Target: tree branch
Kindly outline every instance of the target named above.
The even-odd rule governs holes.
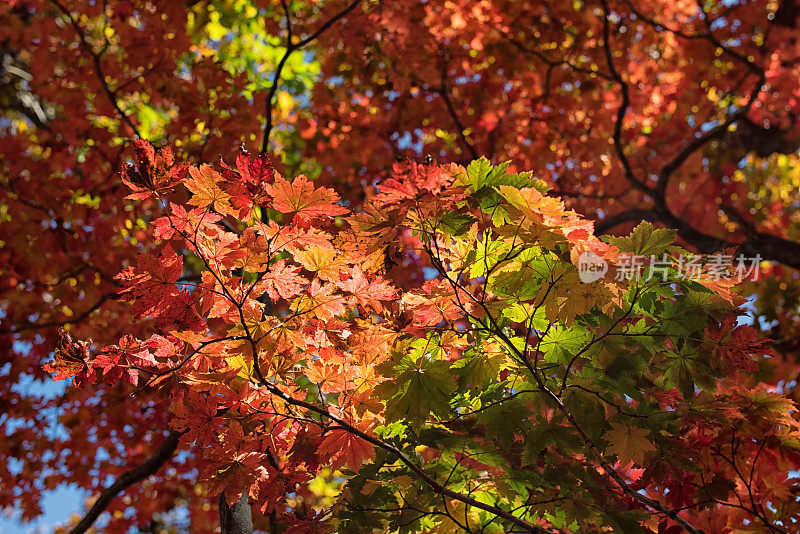
[[[219,510],[221,534],[252,534],[253,530],[252,511],[249,502],[247,490],[242,491],[240,499],[231,506],[228,505],[224,492],[220,492],[218,506]]]
[[[658,217],[651,209],[633,209],[624,211],[596,221],[595,226],[595,234],[604,234],[614,227],[625,222],[654,221],[658,221]]]
[[[81,534],[87,531],[116,496],[130,486],[154,474],[171,458],[178,446],[180,432],[171,431],[165,440],[152,456],[141,465],[123,473],[114,483],[102,492],[91,508],[69,534]]]
[[[66,17],[80,38],[81,44],[93,60],[96,76],[110,102],[121,118],[131,129],[136,136],[141,138],[141,135],[129,116],[122,110],[118,103],[116,95],[109,86],[102,68],[100,55],[96,53],[87,40],[86,34],[81,27],[73,17],[69,10],[57,0],[50,0]]]
[[[617,112],[614,126],[613,139],[615,150],[623,166],[626,179],[635,187],[646,194],[653,194],[653,189],[638,179],[628,158],[625,153],[622,138],[624,118],[630,106],[629,87],[615,67],[613,60],[613,55],[610,44],[610,11],[606,0],[602,0],[603,10],[603,46],[607,64],[613,80],[620,86],[621,102]]]
[[[757,231],[754,226],[746,221],[731,208],[726,208],[726,213],[739,225],[746,236],[746,240],[738,243],[701,232],[671,211],[667,201],[667,190],[670,179],[690,157],[709,143],[726,135],[730,126],[736,122],[746,120],[748,113],[761,93],[765,79],[765,71],[747,56],[725,45],[715,37],[712,30],[713,24],[702,3],[697,2],[707,29],[704,33],[688,34],[670,28],[640,13],[626,0],[626,4],[639,19],[652,26],[658,31],[669,31],[684,39],[708,40],[711,45],[722,50],[724,54],[744,64],[750,73],[758,78],[744,105],[727,115],[721,123],[687,143],[679,152],[660,169],[655,187],[650,187],[637,179],[625,154],[622,142],[622,120],[629,104],[627,86],[612,62],[613,56],[608,40],[610,36],[607,1],[603,0],[604,14],[604,45],[607,63],[613,79],[621,85],[622,103],[618,110],[613,137],[615,149],[622,162],[626,178],[636,187],[652,197],[653,205],[651,209],[632,209],[596,222],[596,233],[605,233],[622,222],[644,220],[661,222],[664,226],[675,228],[682,239],[702,253],[710,253],[729,247],[737,247],[742,254],[776,261],[800,270],[800,244],[778,236]]]
[[[489,505],[454,491],[437,482],[398,448],[364,432],[351,425],[341,418],[311,403],[297,399],[285,393],[276,385],[266,380],[260,372],[257,360],[254,365],[260,385],[290,405],[307,409],[334,422],[344,430],[357,437],[396,456],[427,485],[437,493],[459,501],[467,505],[489,512],[506,520],[527,532],[538,534],[556,534],[552,531],[536,525],[518,517],[507,511],[495,506]]]
[[[315,31],[307,37],[293,44],[293,29],[290,14],[290,10],[286,0],[282,0],[281,3],[283,7],[287,30],[286,50],[279,62],[274,73],[272,83],[265,102],[265,121],[261,149],[261,153],[265,153],[268,148],[270,135],[273,128],[272,113],[274,102],[283,68],[291,54],[301,49],[315,40],[338,21],[352,11],[356,6],[360,4],[362,0],[354,0],[347,6],[325,22]]]
[[[470,155],[473,159],[478,159],[479,156],[477,151],[464,132],[465,128],[456,110],[449,93],[449,89],[447,85],[447,58],[445,50],[441,48],[440,53],[442,59],[440,88],[436,91],[444,101],[447,109],[458,131],[458,135]]]
[[[693,534],[702,534],[702,530],[698,529],[677,513],[659,501],[642,494],[631,487],[605,458],[597,445],[563,402],[560,395],[551,390],[531,363],[524,351],[518,348],[502,329],[485,302],[471,296],[476,305],[481,307],[491,326],[493,334],[504,343],[519,362],[525,365],[540,390],[553,401],[557,408],[577,433],[588,449],[592,457],[598,462],[605,472],[618,486],[625,494],[647,507],[672,519],[687,531]],[[449,276],[438,259],[432,255],[428,248],[428,254],[433,264],[441,275],[450,283],[456,293],[461,289],[470,295],[464,288]],[[468,316],[472,316],[464,307],[459,300],[459,306]]]
[[[731,207],[723,205],[722,210],[739,226],[747,238],[741,242],[736,242],[706,234],[695,229],[692,225],[657,204],[652,209],[633,209],[625,211],[595,222],[595,230],[597,234],[607,233],[616,226],[625,222],[649,221],[662,223],[667,227],[676,229],[680,237],[699,252],[709,254],[726,248],[737,247],[740,254],[752,257],[760,256],[761,259],[775,261],[796,269],[800,269],[800,244],[778,236],[758,231],[754,226]]]

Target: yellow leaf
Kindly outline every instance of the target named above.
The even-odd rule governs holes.
[[[226,362],[231,369],[238,369],[238,376],[248,380],[253,376],[253,363],[252,358],[248,358],[242,353],[225,358]]]
[[[290,112],[294,105],[294,101],[290,94],[286,91],[279,91],[277,95],[277,106],[281,113],[283,117],[287,116],[289,112]]]
[[[219,213],[223,215],[228,215],[234,213],[229,202],[230,196],[218,185],[223,182],[221,175],[208,165],[204,164],[199,167],[191,167],[189,171],[190,178],[185,181],[185,186],[194,194],[188,201],[189,204],[203,208],[211,206]]]
[[[314,272],[323,280],[331,281],[337,279],[339,272],[342,267],[341,261],[336,257],[337,253],[335,249],[329,249],[313,245],[304,250],[298,251],[295,255],[294,259],[302,265],[307,270]]]
[[[606,449],[608,453],[616,454],[621,465],[626,465],[631,462],[641,466],[644,464],[644,456],[645,452],[657,450],[647,437],[648,430],[637,427],[630,427],[621,423],[611,422],[612,429],[606,432],[603,437],[609,443]]]

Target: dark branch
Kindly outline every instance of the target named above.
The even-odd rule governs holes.
[[[314,41],[334,24],[353,10],[356,6],[360,4],[361,0],[354,0],[343,9],[325,22],[315,31],[307,37],[295,43],[292,42],[293,34],[293,29],[291,20],[289,7],[285,0],[282,0],[282,4],[287,28],[286,50],[280,60],[274,73],[272,83],[266,99],[265,120],[261,150],[261,154],[268,150],[270,134],[274,126],[272,120],[272,113],[275,98],[283,69],[288,59],[292,53],[304,47]]]
[[[550,389],[546,384],[538,369],[532,365],[524,349],[520,349],[508,336],[497,322],[496,318],[483,300],[479,299],[468,292],[456,281],[451,278],[438,257],[432,254],[430,248],[426,248],[427,253],[437,271],[451,286],[458,296],[459,291],[464,291],[474,304],[481,308],[488,322],[490,330],[498,339],[502,340],[516,361],[525,366],[538,387],[545,395],[549,397],[568,422],[577,432],[591,454],[601,466],[605,472],[618,486],[625,494],[649,508],[665,515],[693,534],[702,534],[703,531],[693,526],[675,511],[658,501],[640,493],[631,487],[605,458],[593,439],[588,434],[569,409],[563,402],[561,396]],[[469,317],[475,317],[464,306],[462,302],[458,299],[459,308]]]
[[[458,131],[458,135],[470,155],[473,159],[478,159],[479,155],[470,140],[466,137],[465,128],[456,110],[449,93],[449,89],[447,85],[447,59],[445,51],[442,49],[441,85],[437,92],[444,101],[447,109]]]
[[[653,221],[657,221],[658,217],[652,210],[644,209],[630,209],[602,219],[595,222],[595,233],[599,235],[604,234],[616,226],[625,222]]]
[[[87,531],[116,496],[130,486],[155,474],[172,456],[177,448],[181,433],[172,431],[153,455],[141,465],[124,473],[110,486],[102,492],[90,510],[70,532],[70,534],[80,534]]]
[[[610,13],[607,2],[603,0],[603,46],[607,64],[612,78],[620,87],[621,102],[616,115],[614,127],[613,140],[615,151],[623,166],[625,178],[635,187],[646,194],[652,194],[652,188],[638,179],[625,152],[622,140],[624,118],[630,106],[629,86],[624,80],[614,65],[613,55],[610,43]]]
[[[297,399],[285,393],[274,384],[266,380],[261,374],[257,362],[254,366],[260,385],[290,405],[305,408],[334,422],[344,430],[375,446],[380,448],[394,455],[436,493],[459,501],[470,506],[486,511],[503,518],[527,532],[538,534],[555,534],[549,530],[526,521],[499,507],[485,504],[470,497],[451,490],[435,480],[414,462],[400,449],[358,429],[327,410],[305,401]]]
[[[597,235],[607,233],[616,226],[625,222],[635,222],[644,221],[659,222],[668,227],[676,229],[680,237],[699,252],[709,254],[729,247],[738,247],[738,253],[751,257],[759,256],[765,260],[775,261],[800,270],[800,246],[797,242],[788,240],[781,237],[756,230],[753,224],[746,220],[732,208],[727,206],[722,207],[731,220],[738,224],[746,239],[741,242],[735,242],[703,233],[696,229],[689,223],[656,205],[651,209],[634,209],[622,212],[596,222],[595,229]]]
[[[763,89],[765,78],[765,71],[749,57],[725,45],[716,38],[712,30],[713,22],[702,3],[698,2],[706,28],[705,33],[689,34],[668,27],[635,11],[638,18],[651,25],[658,31],[668,31],[686,39],[705,40],[728,56],[744,64],[750,74],[756,76],[755,84],[745,104],[727,115],[723,121],[706,132],[693,138],[669,161],[660,169],[656,186],[651,187],[637,179],[627,158],[622,143],[622,121],[629,105],[628,87],[613,63],[613,54],[609,43],[610,31],[607,2],[602,0],[605,14],[603,31],[605,54],[611,76],[620,86],[622,102],[617,114],[613,138],[616,153],[622,162],[626,179],[652,198],[653,204],[650,209],[634,209],[622,212],[597,222],[596,229],[598,234],[607,232],[617,225],[629,221],[657,221],[668,227],[675,228],[682,239],[701,253],[711,253],[729,247],[738,247],[739,252],[745,255],[761,257],[800,269],[800,244],[760,231],[729,207],[724,210],[740,227],[746,238],[744,242],[736,242],[704,233],[693,227],[691,223],[674,214],[668,205],[667,190],[671,178],[692,156],[712,141],[728,136],[730,126],[736,123],[750,124],[747,115]],[[633,9],[630,3],[625,3]]]
[[[220,493],[219,498],[219,514],[221,534],[253,534],[252,510],[249,503],[247,491],[242,491],[240,499],[231,506],[228,505],[224,492]]]

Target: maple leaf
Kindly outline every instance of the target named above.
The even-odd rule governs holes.
[[[476,387],[482,387],[496,379],[499,370],[501,365],[501,360],[495,355],[488,353],[480,353],[472,356],[463,358],[455,362],[452,367],[458,375],[458,379],[459,387],[463,388],[471,386]]]
[[[397,293],[395,289],[388,283],[380,277],[376,277],[372,282],[368,281],[360,267],[357,266],[351,269],[351,275],[350,279],[338,281],[337,285],[344,291],[353,295],[348,298],[348,305],[353,306],[356,304],[363,306],[372,308],[379,313],[383,311],[383,307],[380,302],[394,299]]]
[[[275,172],[273,164],[266,154],[259,154],[252,158],[248,157],[246,153],[242,152],[237,156],[236,165],[238,171],[243,179],[247,182],[256,185],[265,184],[273,179]]]
[[[225,493],[226,502],[232,507],[245,491],[250,495],[260,479],[264,477],[267,470],[263,466],[265,462],[265,455],[256,451],[236,453],[229,461],[219,461],[220,465],[213,472],[206,475],[209,491],[213,494]]]
[[[123,288],[119,291],[120,295],[134,300],[133,310],[135,315],[141,318],[147,316],[159,317],[168,307],[168,303],[181,292],[175,285],[182,271],[183,261],[170,246],[164,246],[157,257],[151,253],[141,255],[135,268],[129,268],[121,272],[116,278],[124,283]]]
[[[647,437],[648,431],[640,427],[630,426],[616,422],[610,422],[612,429],[603,434],[604,439],[608,442],[607,450],[612,454],[616,454],[620,465],[625,466],[632,462],[637,465],[641,466],[645,465],[644,461],[645,453],[655,451],[656,448]]]
[[[148,198],[154,194],[166,192],[182,181],[186,174],[189,165],[183,164],[175,165],[174,157],[170,147],[165,147],[157,151],[148,141],[141,139],[136,139],[133,143],[137,158],[138,165],[128,164],[124,166],[122,174],[122,181],[135,192],[125,197],[129,199],[140,200]]]
[[[565,208],[563,203],[560,199],[546,195],[536,188],[525,188],[519,189],[515,187],[506,185],[498,185],[497,189],[506,200],[523,214],[525,218],[544,224],[551,227],[557,227],[561,226],[565,212]]]
[[[666,229],[657,229],[649,222],[645,221],[636,226],[628,237],[613,237],[609,238],[609,242],[613,245],[618,247],[621,252],[626,252],[644,256],[656,255],[660,254],[675,240],[676,234],[676,230]]]
[[[245,493],[252,497],[257,497],[259,482],[268,479],[270,474],[267,468],[267,455],[254,449],[254,445],[245,434],[241,425],[235,420],[229,422],[219,436],[219,442],[211,446],[205,456],[211,461],[207,464],[204,478],[208,479],[209,489],[212,493],[218,494],[224,492],[227,502],[231,506]]]
[[[296,251],[293,258],[306,269],[317,274],[318,277],[327,281],[334,281],[339,278],[339,274],[344,265],[338,257],[337,251],[329,246],[321,246],[311,245],[307,249]]]
[[[199,447],[209,447],[217,438],[217,431],[222,428],[221,421],[217,417],[217,404],[213,397],[209,396],[205,397],[192,390],[186,390],[171,407],[176,417],[170,423],[174,429],[184,432],[181,439],[188,443],[196,442]]]
[[[303,295],[296,299],[296,309],[301,313],[309,313],[323,321],[326,321],[345,312],[344,301],[346,300],[341,295],[335,294],[336,288],[335,284],[329,283],[324,284],[316,277],[309,286],[307,295]]]
[[[163,311],[156,316],[155,325],[163,328],[171,326],[179,330],[201,330],[205,327],[205,323],[196,308],[197,293],[190,294],[188,291],[182,290],[170,300],[168,304]]]
[[[413,425],[423,424],[431,413],[441,418],[450,413],[450,396],[456,388],[455,382],[449,373],[446,362],[423,356],[416,361],[411,356],[404,356],[397,366],[395,371],[399,375],[392,381],[384,382],[375,388],[376,394],[380,397],[388,398],[386,405],[386,417],[391,420],[407,419]]]
[[[138,382],[139,370],[155,367],[157,363],[145,344],[125,334],[120,340],[118,345],[104,348],[91,365],[101,371],[104,378],[108,383],[113,383],[123,376],[131,384],[135,386]]]
[[[238,220],[246,220],[248,216],[253,208],[255,203],[255,199],[252,193],[244,183],[240,182],[236,182],[227,186],[226,191],[230,197],[229,202],[233,212]]]
[[[317,453],[323,457],[327,456],[331,458],[329,461],[334,469],[338,468],[345,465],[356,472],[364,462],[375,460],[375,450],[372,444],[348,431],[336,429],[328,432],[320,443]]]
[[[299,274],[300,267],[286,265],[286,261],[281,259],[271,266],[262,276],[261,280],[254,289],[255,294],[266,292],[269,297],[274,302],[280,299],[290,299],[299,294],[308,283],[307,279]]]
[[[384,325],[379,325],[365,324],[363,329],[352,332],[348,330],[341,333],[346,336],[348,343],[352,348],[361,365],[367,365],[375,363],[388,357],[391,349],[399,334],[397,331]]]
[[[388,203],[393,203],[413,199],[419,195],[419,189],[412,183],[408,181],[402,181],[392,178],[383,181],[380,185],[380,193],[377,198],[383,202]]]
[[[462,294],[456,297],[453,290],[445,280],[430,280],[423,285],[423,292],[419,293],[408,292],[403,295],[401,303],[406,310],[414,314],[413,320],[415,324],[422,326],[431,326],[444,321],[454,321],[462,317],[463,312],[459,305],[459,301],[469,303],[471,298],[466,294]],[[466,293],[463,289],[459,289],[458,293]],[[471,307],[467,304],[468,312]]]
[[[792,414],[797,414],[798,405],[791,399],[780,393],[769,391],[764,385],[760,385],[751,390],[746,390],[742,387],[737,393],[743,400],[743,411],[757,411],[763,414],[769,414],[772,419],[788,428],[798,428],[798,423]]]
[[[283,353],[294,350],[303,350],[308,346],[310,341],[305,334],[297,329],[295,325],[278,321],[277,318],[272,317],[258,324],[255,332],[258,336],[259,341],[257,347],[269,354],[276,354]]]
[[[456,187],[451,187],[454,180],[454,175],[463,170],[459,167],[448,165],[429,165],[421,164],[411,161],[394,163],[392,177],[381,182],[379,186],[379,192],[375,198],[389,204],[393,204],[421,197],[431,197],[435,195],[444,197],[452,195],[453,199],[461,198],[461,194]]]
[[[283,213],[293,213],[304,219],[312,219],[316,217],[332,217],[348,213],[348,209],[337,204],[339,197],[333,190],[326,188],[315,188],[313,183],[304,175],[299,175],[291,183],[281,177],[276,177],[274,184],[265,186],[265,190],[273,199],[273,208]]]
[[[154,236],[162,240],[167,240],[172,238],[177,234],[192,234],[196,231],[199,233],[211,233],[207,231],[222,218],[220,215],[208,212],[200,208],[194,208],[188,211],[181,204],[170,203],[170,215],[158,218],[154,222]]]
[[[309,363],[305,371],[305,376],[325,394],[344,391],[347,387],[347,376],[344,372],[343,367],[335,362],[330,362],[330,357],[325,357],[321,354],[320,359]],[[329,352],[325,348],[323,351]]]
[[[59,340],[53,355],[54,359],[41,367],[45,372],[55,373],[54,380],[62,380],[72,378],[76,387],[81,388],[88,383],[92,383],[95,379],[94,367],[89,365],[90,356],[88,351],[91,341],[76,341],[62,328],[59,332]]]
[[[198,247],[205,258],[212,263],[221,266],[229,268],[245,257],[248,253],[240,245],[237,235],[231,232],[219,231],[215,230],[216,238],[212,240],[206,240]]]
[[[747,325],[740,325],[733,327],[736,323],[736,315],[730,314],[720,323],[711,318],[705,331],[707,339],[705,345],[710,351],[714,367],[727,372],[738,370],[749,373],[757,371],[759,367],[758,363],[753,360],[753,356],[772,354],[772,350],[766,346],[766,340],[753,328]]]
[[[230,195],[221,188],[223,180],[222,176],[206,163],[198,167],[191,167],[189,170],[190,179],[185,180],[184,184],[194,195],[188,200],[189,204],[202,208],[211,207],[218,213],[222,215],[235,215],[230,205]]]

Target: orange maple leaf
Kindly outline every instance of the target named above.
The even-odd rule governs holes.
[[[348,213],[348,209],[337,204],[339,197],[331,188],[315,188],[312,182],[304,175],[299,175],[291,183],[281,177],[276,177],[274,185],[265,186],[266,192],[273,197],[273,208],[283,213],[294,213],[306,219],[325,216],[332,217]]]
[[[203,208],[212,206],[216,212],[225,215],[236,215],[230,205],[230,195],[219,186],[223,181],[223,177],[209,165],[204,164],[199,167],[191,167],[189,170],[190,178],[185,181],[185,186],[194,194],[188,201],[189,204]]]

